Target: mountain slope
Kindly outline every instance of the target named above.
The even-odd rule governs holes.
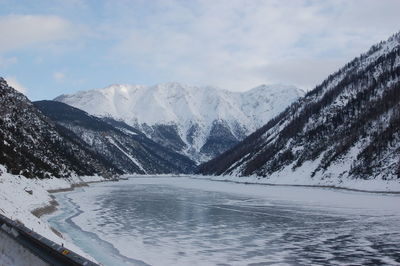
[[[90,150],[100,155],[110,161],[114,167],[125,173],[155,174],[168,173],[188,173],[193,171],[196,164],[183,155],[174,152],[150,140],[143,134],[122,122],[111,119],[102,120],[96,117],[91,116],[83,111],[60,102],[52,101],[41,101],[33,103],[35,106],[59,125],[66,128],[71,131],[90,147]]]
[[[368,52],[353,60],[337,72],[331,75],[321,84],[307,94],[231,150],[199,167],[199,172],[203,174],[248,176],[253,175],[265,177],[280,183],[296,183],[298,179],[317,180],[337,184],[345,180],[355,179],[400,180],[400,32],[386,41],[372,47]]]
[[[173,83],[166,83],[153,86],[115,85],[102,89],[79,92],[75,94],[58,96],[55,100],[65,103],[83,110],[93,115],[121,120],[145,133],[150,138],[158,143],[188,156],[197,162],[209,159],[221,153],[240,141],[248,134],[258,128],[280,112],[291,103],[303,95],[303,92],[293,87],[280,85],[272,86],[261,86],[243,93],[233,92],[207,87],[197,87]]]
[[[60,128],[38,110],[34,106],[24,95],[11,88],[3,78],[0,78],[0,164],[6,166],[7,170],[13,174],[21,174],[27,177],[38,177],[40,178],[52,176],[59,177],[67,177],[73,175],[92,175],[96,174],[108,177],[121,173],[118,169],[114,168],[110,163],[91,151],[85,144],[75,137],[73,133],[65,129]]]

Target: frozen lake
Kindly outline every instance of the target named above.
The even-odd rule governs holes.
[[[400,195],[378,194],[317,188],[251,185],[212,181],[183,177],[177,178],[173,177],[149,178],[133,178],[119,182],[100,183],[73,191],[55,194],[60,206],[59,211],[47,217],[52,226],[57,229],[104,265],[260,265],[279,264],[284,265],[391,264],[400,264]]]

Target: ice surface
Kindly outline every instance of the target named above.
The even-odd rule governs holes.
[[[115,183],[104,183],[66,193],[57,194],[57,198],[63,208],[48,219],[51,224],[66,234],[86,252],[107,265],[215,265],[219,264],[240,265],[255,263],[301,264],[305,265],[327,263],[335,264],[400,263],[400,250],[398,246],[400,239],[400,226],[398,222],[400,215],[400,194],[379,194],[329,189],[281,186],[252,185],[196,179],[188,177],[138,177]]]

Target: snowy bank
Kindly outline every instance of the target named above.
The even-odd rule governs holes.
[[[105,181],[103,177],[98,176],[88,177],[90,176],[80,177],[75,176],[68,179],[59,179],[55,178],[47,179],[29,179],[23,176],[18,176],[7,173],[4,167],[0,165],[0,213],[11,219],[19,221],[29,228],[41,235],[59,244],[64,244],[64,246],[79,254],[93,261],[93,258],[80,250],[80,248],[62,238],[52,229],[48,223],[32,214],[33,211],[48,206],[54,201],[48,190],[67,189],[77,185],[82,185],[91,182]]]
[[[368,180],[344,178],[327,178],[323,179],[318,177],[312,178],[308,175],[302,175],[298,172],[294,173],[283,173],[281,172],[268,177],[262,177],[253,175],[249,176],[224,175],[222,176],[203,176],[197,175],[192,177],[217,181],[223,181],[253,184],[273,185],[296,186],[303,186],[326,187],[341,189],[346,189],[360,191],[371,192],[394,193],[400,193],[400,180],[388,180],[376,179]]]

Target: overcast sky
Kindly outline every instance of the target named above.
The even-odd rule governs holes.
[[[4,76],[11,84],[27,94],[32,100],[51,99],[60,94],[101,87],[116,83],[149,85],[172,81],[196,85],[209,85],[235,91],[243,91],[262,84],[278,83],[295,85],[307,90],[313,88],[328,75],[373,45],[400,30],[400,0],[333,0],[329,1],[295,0],[206,0],[202,1],[188,0],[113,0],[108,1],[58,0],[50,1],[34,0],[0,0],[0,76]]]

